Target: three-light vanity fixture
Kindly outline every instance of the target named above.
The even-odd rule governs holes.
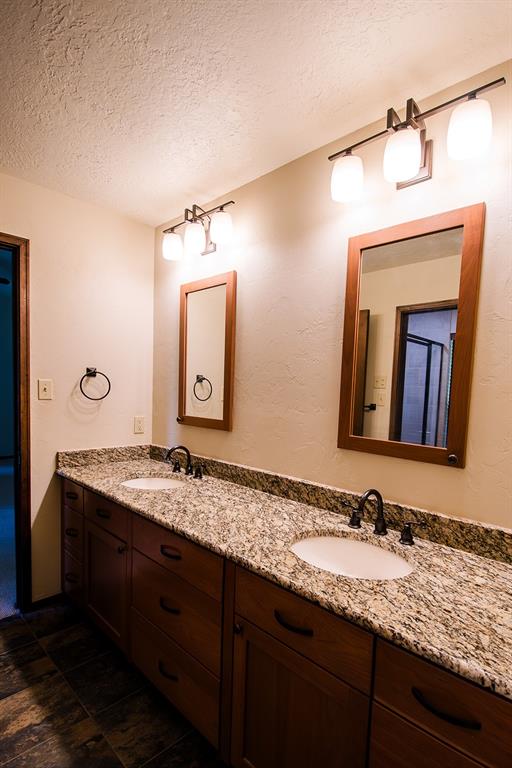
[[[229,201],[206,211],[195,203],[191,209],[186,208],[184,212],[184,219],[176,225],[164,230],[162,242],[162,254],[164,259],[171,261],[177,261],[182,258],[184,249],[187,255],[205,255],[216,251],[216,245],[228,245],[232,236],[232,218],[229,212],[223,210],[228,206],[233,205],[235,201]],[[183,239],[176,230],[186,224]]]
[[[335,202],[347,202],[358,199],[362,194],[364,179],[363,160],[352,151],[387,136],[383,162],[383,174],[387,181],[396,183],[398,189],[432,178],[432,141],[426,139],[425,120],[445,110],[455,107],[450,118],[447,137],[447,150],[449,158],[463,160],[479,156],[484,153],[490,142],[492,134],[492,113],[488,101],[478,98],[480,94],[505,84],[506,80],[502,77],[423,112],[412,98],[407,101],[405,119],[401,120],[393,108],[388,109],[385,129],[329,156],[329,161],[334,161],[331,179],[331,196]]]

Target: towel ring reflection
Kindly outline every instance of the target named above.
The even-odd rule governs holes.
[[[110,392],[111,388],[111,384],[110,380],[107,375],[99,371],[95,368],[91,367],[86,367],[86,373],[82,377],[79,384],[80,390],[85,397],[90,400],[95,401],[100,401],[106,398]],[[85,378],[93,378],[99,375],[103,377],[107,383],[107,390],[103,396],[97,397],[93,397],[89,395],[84,391],[83,385]]]
[[[197,400],[204,402],[210,399],[213,391],[213,387],[211,381],[206,377],[202,375],[198,374],[196,376],[196,380],[193,387],[193,393]],[[210,388],[208,395],[205,397],[199,397],[196,391],[197,384],[205,383],[203,382],[207,382]]]

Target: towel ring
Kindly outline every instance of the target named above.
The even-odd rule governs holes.
[[[193,387],[193,394],[199,401],[204,402],[210,399],[213,391],[213,387],[211,381],[206,377],[202,375],[198,374],[196,376],[196,380]],[[199,397],[196,391],[196,388],[198,384],[205,382],[207,382],[210,388],[209,394],[205,397]]]
[[[79,384],[80,390],[85,397],[90,400],[95,401],[100,401],[106,398],[110,392],[111,388],[111,384],[110,380],[107,375],[99,371],[95,368],[91,367],[86,367],[86,373],[82,377]],[[97,375],[102,376],[106,380],[107,384],[107,390],[103,396],[97,397],[93,397],[89,395],[85,392],[83,387],[83,383],[86,378],[93,378],[97,376]]]

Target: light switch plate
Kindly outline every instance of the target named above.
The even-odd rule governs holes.
[[[386,387],[386,376],[376,376],[374,379],[374,388],[377,389],[385,389]]]
[[[134,434],[143,434],[145,431],[145,417],[143,416],[135,416],[134,419],[134,424],[133,428]]]
[[[38,400],[53,400],[53,379],[38,379]]]
[[[386,396],[385,391],[381,390],[378,390],[374,393],[375,397],[375,401],[378,407],[379,406],[384,406],[386,401]]]

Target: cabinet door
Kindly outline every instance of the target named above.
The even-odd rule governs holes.
[[[322,765],[331,768],[362,768],[365,764],[369,706],[368,697],[352,688],[243,619],[236,617],[235,632],[232,734],[232,764],[238,768],[317,768]]]
[[[93,523],[86,521],[86,543],[85,582],[86,606],[92,618],[124,651],[126,647],[127,635],[128,567],[128,548],[126,543]]]

